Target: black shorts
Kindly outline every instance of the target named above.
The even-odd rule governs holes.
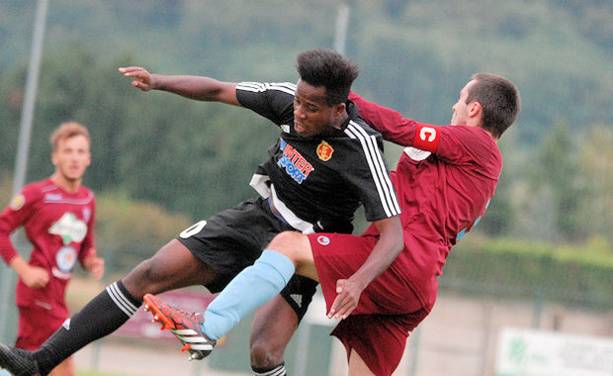
[[[206,286],[213,294],[222,290],[240,271],[253,264],[275,235],[283,231],[297,231],[288,224],[280,220],[273,214],[267,201],[262,198],[245,201],[234,208],[223,211],[205,220],[198,222],[182,232],[177,238],[185,246],[199,259],[214,269],[218,275],[215,282]],[[317,282],[295,274],[281,294],[298,315],[298,319],[301,320],[316,290]]]

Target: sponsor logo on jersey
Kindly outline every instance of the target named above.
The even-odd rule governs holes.
[[[312,165],[294,148],[282,139],[280,141],[280,147],[283,152],[282,156],[277,163],[280,168],[284,168],[287,174],[291,176],[294,180],[300,184],[303,182],[314,169]]]
[[[75,249],[69,246],[65,246],[60,249],[56,254],[56,266],[53,266],[51,270],[53,276],[59,279],[67,280],[71,279],[72,275],[72,271],[77,261],[77,253]]]
[[[22,194],[18,194],[20,195],[17,195],[11,200],[10,207],[12,210],[16,211],[22,208],[25,203],[25,198]]]
[[[72,213],[66,212],[59,220],[52,224],[51,228],[50,228],[48,233],[61,236],[64,245],[68,245],[72,242],[81,242],[85,237],[87,233],[87,224],[79,219]]]
[[[59,279],[68,280],[70,280],[72,276],[72,272],[64,272],[60,270],[56,267],[54,265],[51,270],[53,276]]]
[[[427,158],[432,154],[431,152],[422,150],[412,147],[408,147],[404,149],[405,154],[407,154],[412,160],[417,161],[425,160]]]
[[[322,141],[317,148],[317,154],[320,159],[324,161],[326,161],[330,160],[334,151],[334,150],[327,142],[322,140]]]
[[[75,249],[68,246],[64,246],[58,251],[56,255],[56,264],[59,271],[64,272],[68,272],[72,271],[74,267],[77,260],[77,253]]]
[[[324,246],[326,246],[330,244],[330,239],[326,236],[325,236],[322,235],[317,237],[317,242],[320,244]]]

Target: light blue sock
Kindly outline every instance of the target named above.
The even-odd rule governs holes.
[[[269,250],[265,250],[252,266],[246,268],[237,275],[209,305],[204,313],[205,322],[202,326],[202,330],[209,338],[217,340],[227,333],[244,317],[249,313],[270,300],[279,293],[287,284],[295,272],[295,268],[292,261],[283,254]]]

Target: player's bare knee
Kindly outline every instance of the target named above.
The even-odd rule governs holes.
[[[278,234],[274,237],[270,243],[267,248],[274,250],[280,253],[285,253],[291,249],[293,244],[304,235],[298,232],[292,231],[285,231]]]
[[[301,233],[292,231],[286,231],[275,236],[268,246],[267,249],[273,250],[285,255],[291,260],[295,262],[299,261],[303,258],[303,254],[311,248],[304,248],[309,246],[307,237]]]

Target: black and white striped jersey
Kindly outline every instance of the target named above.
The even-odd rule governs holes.
[[[297,134],[294,128],[293,104],[296,85],[292,83],[264,83],[244,82],[237,85],[236,94],[241,105],[267,118],[280,127],[282,131],[278,140],[269,150],[269,158],[258,167],[251,184],[262,196],[271,198],[285,219],[296,228],[306,233],[315,232],[337,232],[350,233],[355,212],[360,204],[364,205],[367,220],[371,222],[399,215],[400,208],[390,180],[389,173],[382,150],[382,138],[378,132],[370,128],[360,116],[355,105],[348,101],[347,109],[349,117],[341,129],[324,137],[305,138]]]

